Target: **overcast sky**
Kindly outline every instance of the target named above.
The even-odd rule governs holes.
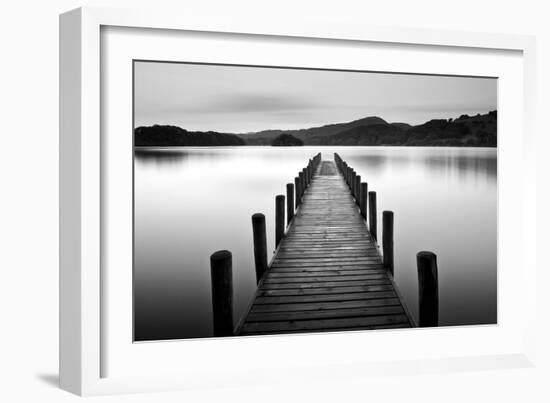
[[[484,113],[497,108],[497,79],[453,77],[289,69],[145,62],[135,62],[135,126],[158,124],[176,125],[188,130],[239,133],[269,129],[296,129],[349,121],[369,116],[378,116],[390,122],[405,122],[411,124],[419,124],[434,118],[455,118],[462,114]]]

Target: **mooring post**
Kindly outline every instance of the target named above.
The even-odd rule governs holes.
[[[383,225],[382,243],[383,251],[383,262],[385,268],[393,277],[394,273],[394,214],[392,211],[383,211],[382,219],[383,219],[382,225]]]
[[[295,206],[297,209],[300,204],[300,196],[301,190],[300,183],[300,179],[299,177],[295,177],[294,181],[295,185]]]
[[[233,296],[232,273],[232,253],[226,250],[221,250],[214,253],[210,256],[212,297],[213,317],[214,336],[233,336]]]
[[[369,228],[371,235],[376,242],[377,238],[377,222],[376,199],[376,192],[374,191],[368,191],[369,199],[368,203],[369,207]]]
[[[302,188],[303,194],[304,194],[308,186],[307,177],[307,173],[305,168],[303,168],[302,171],[303,186]]]
[[[417,264],[419,288],[419,327],[431,327],[438,326],[438,315],[439,311],[438,302],[438,277],[437,260],[436,255],[432,252],[426,251],[417,252]]]
[[[287,208],[287,224],[290,224],[294,216],[294,184],[290,183],[289,182],[286,186]]]
[[[299,172],[300,186],[300,199],[302,198],[305,190],[305,185],[304,176],[303,172]],[[301,204],[301,199],[300,202]]]
[[[356,175],[355,180],[355,184],[354,189],[355,187],[355,195],[356,193],[355,199],[357,205],[360,206],[361,190],[361,177],[360,175]]]
[[[285,195],[276,195],[275,221],[276,231],[275,243],[275,247],[277,247],[284,236],[284,230],[285,226],[284,222],[285,210]]]
[[[346,184],[348,184],[349,172],[349,167],[345,161],[344,164],[344,168],[343,173],[342,171]]]
[[[366,221],[367,218],[367,209],[368,189],[368,185],[366,182],[361,183],[360,200],[360,208],[361,214]]]
[[[253,237],[254,256],[255,264],[256,278],[258,283],[268,268],[267,257],[267,249],[266,226],[265,218],[264,214],[258,213],[252,215]]]
[[[355,171],[356,170],[352,170],[351,182],[350,184],[351,192],[353,197],[356,198],[355,186],[355,182],[357,174]]]

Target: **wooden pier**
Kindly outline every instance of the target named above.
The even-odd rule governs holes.
[[[439,306],[437,257],[433,252],[421,251],[417,253],[419,322],[412,318],[394,282],[394,212],[382,211],[382,236],[378,238],[377,207],[376,191],[369,191],[369,185],[338,154],[334,154],[334,160],[321,160],[321,153],[313,157],[286,188],[286,195],[275,195],[275,254],[268,264],[265,214],[257,213],[252,216],[253,247],[256,277],[258,286],[246,313],[234,327],[233,318],[232,254],[228,251],[218,251],[211,256],[212,301],[215,336],[276,334],[371,329],[384,329],[438,326]]]
[[[299,206],[279,244],[272,262],[259,281],[258,289],[248,312],[237,327],[236,334],[242,335],[394,328],[411,327],[413,323],[397,291],[391,275],[385,267],[376,242],[365,223],[359,204],[361,197],[354,198],[335,161],[322,161],[318,162],[312,170],[307,188],[303,193]],[[351,189],[356,188],[355,179]]]

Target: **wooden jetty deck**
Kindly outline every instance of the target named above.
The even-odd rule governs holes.
[[[319,159],[319,162],[312,171],[309,183],[298,208],[279,244],[271,264],[259,280],[258,288],[248,312],[238,324],[235,334],[246,335],[372,329],[401,328],[415,326],[397,290],[391,273],[386,270],[376,241],[371,234],[359,209],[345,178],[334,161]]]

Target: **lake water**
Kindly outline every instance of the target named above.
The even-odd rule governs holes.
[[[274,223],[275,195],[285,193],[285,187],[318,151],[324,159],[332,159],[335,151],[354,168],[377,194],[379,224],[383,210],[393,210],[395,215],[395,280],[413,316],[417,318],[418,299],[416,253],[422,249],[437,253],[439,273],[440,325],[487,324],[497,322],[497,172],[496,149],[377,147],[328,147],[256,147],[136,149],[135,160],[134,230],[135,234],[134,281],[135,335],[136,341],[205,337],[213,336],[209,257],[215,250],[226,249],[233,253],[234,321],[245,312],[256,287],[253,257],[251,215],[258,212],[266,214],[269,252],[274,250]]]

